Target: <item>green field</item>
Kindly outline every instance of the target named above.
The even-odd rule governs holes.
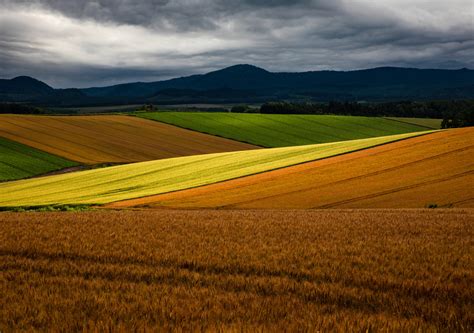
[[[214,113],[196,112],[151,112],[137,114],[137,116],[170,124],[185,128],[253,144],[265,147],[283,147],[350,140],[399,134],[427,130],[427,128],[413,124],[377,117],[334,116],[330,115],[287,115],[265,114]]]
[[[399,135],[315,145],[268,149],[260,149],[236,152],[199,155],[136,163],[105,168],[11,182],[0,184],[0,206],[6,207],[21,206],[33,206],[63,204],[101,204],[158,194],[205,185],[302,163],[366,148],[415,136],[423,133],[411,133]]]
[[[77,163],[49,154],[22,144],[5,139],[0,137],[0,181],[12,180],[25,178],[77,165]]]
[[[428,129],[440,129],[441,127],[442,119],[424,118],[416,118],[396,117],[384,117],[387,119],[415,125],[425,127]]]

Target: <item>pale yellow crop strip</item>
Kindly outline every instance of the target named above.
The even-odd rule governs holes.
[[[0,206],[30,206],[56,204],[100,204],[158,194],[205,185],[302,163],[345,153],[399,140],[433,132],[428,131],[372,138],[323,144],[267,149],[262,149],[225,153],[220,153],[181,157],[116,166],[107,168],[4,183],[0,184]]]
[[[55,184],[59,186],[64,185],[68,185],[71,181],[78,180],[82,183],[83,187],[98,184],[96,179],[103,179],[103,182],[109,184],[115,181],[125,181],[130,178],[139,177],[151,172],[164,171],[189,164],[208,160],[222,154],[206,154],[200,155],[159,160],[166,163],[156,163],[159,161],[153,161],[141,162],[93,170],[84,171],[48,177],[40,178],[32,180],[26,180],[1,184],[7,188],[11,186],[10,193],[23,190],[31,187],[32,183],[38,186]],[[229,154],[228,152],[221,155]]]
[[[87,172],[94,174],[95,177],[88,179],[85,173],[81,174],[69,175],[66,177],[57,177],[60,182],[65,182],[64,186],[65,185],[71,185],[69,178],[74,178],[78,177],[82,185],[81,187],[100,184],[100,178],[104,178],[104,180],[107,184],[111,184],[114,180],[118,180],[124,182],[134,177],[129,175],[132,172],[138,171],[138,174],[133,176],[141,176],[149,170],[147,166],[150,164],[155,164],[155,162],[140,163],[132,165],[125,167],[115,167],[116,171],[112,168],[101,170],[96,170],[93,172]],[[202,156],[197,156],[193,158],[179,159],[177,162],[177,159],[169,160],[165,168],[176,166],[182,166],[185,160],[194,160],[191,162],[196,162],[200,161],[204,157],[207,161],[210,156],[208,155]],[[263,155],[261,151],[256,151],[249,154],[245,154],[247,158],[253,159],[254,158],[253,154],[257,153],[261,157],[258,161],[260,165],[265,160],[262,160]],[[218,164],[224,167],[228,166],[223,162],[227,161],[223,158],[235,155],[236,153],[229,154],[219,154],[222,162]],[[301,149],[309,149],[306,147],[302,147],[298,149],[292,149],[289,151],[294,153],[301,154]],[[162,168],[155,169],[157,168],[152,167],[150,172],[154,172],[162,170]],[[179,169],[176,176],[183,176],[183,172]],[[31,198],[31,191],[26,195]],[[328,148],[328,146],[334,146],[334,143],[329,145],[324,145]],[[280,151],[286,151],[289,149],[280,149]],[[277,156],[271,156],[271,159],[279,157]],[[205,170],[208,166],[207,164],[203,166]],[[36,185],[40,185],[41,181],[36,183]],[[325,152],[331,155],[331,152],[327,151]],[[348,144],[346,148],[351,148]],[[130,170],[130,167],[134,168],[134,170]],[[194,166],[192,170],[197,170]],[[174,164],[179,161],[178,165]],[[64,180],[60,178],[68,178]],[[275,151],[271,152],[275,154]],[[59,182],[57,185],[61,185]],[[20,186],[19,190],[22,190]],[[241,153],[237,153],[239,155]]]
[[[163,186],[168,185],[173,186],[187,181],[191,181],[193,185],[201,183],[199,178],[211,176],[214,172],[218,172],[223,168],[222,177],[228,177],[233,176],[235,171],[230,167],[234,164],[238,167],[239,171],[245,174],[254,172],[255,166],[255,158],[258,158],[257,172],[261,172],[273,166],[272,161],[282,157],[286,159],[283,166],[290,164],[299,163],[308,159],[319,158],[332,155],[340,150],[326,149],[314,157],[314,146],[304,146],[297,149],[277,149],[282,153],[287,153],[287,150],[298,155],[296,160],[290,160],[288,154],[274,156],[277,151],[273,150],[268,166],[265,162],[263,151],[257,151],[247,152],[243,157],[241,153],[219,154],[219,162],[212,171],[210,175],[206,173],[215,163],[209,164],[209,155],[199,156],[192,158],[173,159],[165,163],[159,163],[158,168],[152,164],[156,164],[157,161],[153,162],[139,163],[131,165],[111,168],[84,173],[67,175],[69,177],[61,177],[55,176],[55,178],[67,178],[46,182],[49,187],[48,195],[62,193],[62,201],[71,198],[76,198],[79,193],[77,190],[86,189],[85,193],[80,193],[96,199],[97,195],[103,195],[110,191],[117,191],[132,186],[137,186],[137,188],[143,190],[143,183],[153,181]],[[35,184],[25,184],[29,190],[25,193],[21,187],[17,189],[24,193],[25,195],[15,198],[20,199],[20,197],[27,199],[35,195],[44,195],[44,188],[37,183]],[[192,164],[192,169],[197,175],[190,180],[186,177],[186,170],[181,169],[186,166],[185,160],[194,160],[194,162],[201,162],[203,157],[208,157],[205,159],[208,163],[200,164]],[[366,146],[360,142],[355,147],[351,141],[350,145],[348,141],[344,150],[351,150]],[[97,189],[92,188],[92,196],[90,185],[95,186],[101,186],[101,194],[97,193]],[[164,180],[169,177],[179,178],[170,184]],[[248,169],[242,169],[242,163],[250,161],[250,165]],[[163,171],[164,170],[168,171],[157,179],[155,172]],[[51,190],[56,189],[57,185],[61,185],[60,193],[55,193]],[[336,144],[323,145],[325,149],[333,146],[339,146]],[[119,187],[110,185],[117,181],[121,182]],[[371,142],[375,144],[386,141],[381,139]],[[306,157],[304,151],[309,149],[310,156]],[[169,167],[177,167],[173,172],[169,172]],[[139,182],[135,182],[135,177],[140,177]],[[151,188],[152,194],[156,193],[155,188]],[[70,188],[74,187],[75,191],[71,193]],[[166,186],[166,190],[175,190],[172,188],[170,189]],[[147,176],[147,172],[152,172],[152,174]],[[234,156],[237,155],[237,163]],[[159,167],[165,164],[165,168]],[[68,187],[64,190],[63,185]],[[89,177],[90,173],[94,177]],[[226,172],[229,168],[232,170]],[[47,181],[44,178],[42,182]],[[13,195],[14,191],[9,193]],[[210,181],[213,182],[212,176]],[[186,183],[183,187],[187,187]]]
[[[183,178],[189,171],[202,173],[195,176],[203,176],[202,172],[209,170],[214,164],[209,161],[218,158],[219,162],[215,168],[226,168],[236,163],[235,154],[239,158],[238,163],[240,168],[245,167],[244,163],[250,163],[250,167],[254,165],[257,158],[259,165],[267,161],[272,162],[279,158],[288,158],[292,155],[297,155],[301,156],[305,150],[314,151],[314,146],[300,146],[293,149],[283,148],[273,149],[270,157],[268,154],[262,154],[263,150],[248,151],[248,153],[243,156],[242,152],[194,156],[194,157],[171,159],[167,160],[168,163],[155,163],[158,161],[137,163],[126,166],[122,166],[98,170],[88,173],[93,173],[96,177],[87,181],[88,177],[84,177],[85,172],[80,174],[70,174],[64,177],[57,177],[55,185],[70,185],[72,179],[78,178],[82,184],[81,188],[98,185],[102,177],[106,185],[110,185],[114,182],[119,181],[123,184],[136,177],[145,177],[149,172],[154,173],[160,171],[169,171],[173,168],[172,172],[166,172],[163,176]],[[325,150],[330,156],[332,153],[331,146],[336,146],[337,150],[338,144],[324,144]],[[163,183],[166,178],[160,177],[159,182]],[[205,160],[207,164],[196,164],[196,162],[201,162]],[[17,187],[16,190],[23,190],[23,187]],[[154,166],[149,170],[150,164]],[[177,165],[171,162],[179,162]],[[165,166],[158,169],[157,166]],[[193,168],[186,168],[191,165]],[[279,155],[274,154],[278,151]],[[156,178],[153,174],[152,179]],[[50,186],[53,183],[49,182]]]

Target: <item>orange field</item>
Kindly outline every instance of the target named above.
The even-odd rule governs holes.
[[[106,332],[179,331],[254,331],[393,332],[471,332],[474,328],[474,210],[465,209],[433,210],[239,210],[186,210],[111,211],[47,213],[0,213],[0,331]]]
[[[474,128],[464,128],[435,133],[340,156],[265,173],[198,188],[111,204],[109,207],[128,207],[132,206],[190,208],[388,208],[421,208],[435,205],[439,207],[474,207]]]
[[[0,115],[0,136],[7,138],[71,160],[87,164],[95,164],[107,162],[124,163],[200,154],[242,150],[258,148],[252,145],[188,130],[157,122],[129,116],[114,115],[94,116],[40,116],[18,115]]]

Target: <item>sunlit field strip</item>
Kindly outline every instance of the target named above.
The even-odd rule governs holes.
[[[109,207],[117,207],[178,208],[274,209],[349,208],[424,208],[433,205],[440,207],[474,207],[474,158],[474,128],[463,128],[437,132],[360,151],[308,163],[201,187],[159,195],[112,203]]]
[[[260,149],[237,152],[200,155],[130,164],[34,179],[0,184],[0,206],[29,206],[55,204],[101,204],[163,193],[200,186],[267,171],[350,152],[431,132],[431,131],[365,139],[339,142],[325,144],[289,147],[270,149]]]

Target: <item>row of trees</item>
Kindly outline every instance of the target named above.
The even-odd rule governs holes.
[[[463,127],[474,126],[474,109],[464,109],[466,110],[461,110],[459,111],[446,114],[443,118],[442,124],[442,128],[450,128]]]
[[[231,108],[230,112],[235,113],[260,113],[260,109],[255,107],[251,107],[247,105],[236,105]]]
[[[326,104],[320,103],[300,103],[272,102],[263,104],[260,109],[260,113],[275,114],[325,114],[346,115],[369,116],[404,117],[431,118],[442,118],[447,114],[455,113],[461,111],[470,110],[474,109],[474,100],[459,100],[455,101],[437,101],[417,102],[407,101],[383,103],[368,103],[346,102],[331,102]]]
[[[263,104],[260,108],[260,113],[267,114],[327,114],[342,115],[365,116],[406,117],[443,119],[443,128],[473,126],[474,124],[474,100],[457,100],[455,101],[438,101],[416,102],[408,101],[384,103],[368,103],[346,102],[331,102],[326,104],[273,102]]]
[[[442,126],[444,128],[474,126],[474,100],[458,100],[454,101],[435,101],[417,102],[407,101],[383,103],[332,102],[328,103],[303,103],[271,102],[263,104],[260,108],[253,107],[245,105],[237,105],[231,108],[231,112],[242,113],[283,114],[323,114],[367,116],[404,117],[427,118],[432,118],[443,119]],[[25,104],[7,103],[0,103],[0,114],[43,114],[48,112],[37,107]],[[155,107],[151,104],[147,104],[142,108],[147,111],[155,111]],[[214,111],[225,111],[222,109],[211,109]],[[211,111],[211,110],[203,110],[199,109],[199,111]]]

